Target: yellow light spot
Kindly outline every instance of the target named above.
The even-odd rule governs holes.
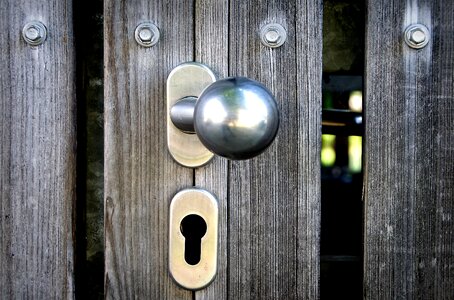
[[[322,166],[327,167],[332,167],[335,163],[336,159],[335,144],[336,136],[334,135],[323,134],[322,137],[322,141],[321,160]]]
[[[348,139],[348,148],[349,164],[349,168],[350,172],[354,173],[358,173],[361,172],[362,164],[362,137],[358,136],[349,136]]]
[[[362,91],[352,91],[350,94],[348,102],[349,106],[349,108],[351,111],[360,112],[362,111]]]
[[[321,150],[321,161],[323,166],[325,167],[329,167],[333,166],[336,160],[336,154],[334,149],[332,148],[326,148]]]

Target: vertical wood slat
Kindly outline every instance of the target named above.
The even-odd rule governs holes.
[[[42,1],[2,1],[0,12],[0,30],[2,34],[0,43],[0,299],[24,298],[51,299],[74,299],[74,238],[73,234],[75,194],[76,101],[75,96],[75,60],[72,18],[72,2],[52,0]],[[27,22],[35,20],[43,22],[48,30],[47,40],[42,45],[34,47],[26,44],[22,37],[22,28]]]
[[[206,0],[195,0],[195,61],[203,63],[210,67],[215,73],[218,78],[224,78],[228,76],[228,0],[220,0],[216,1]],[[227,247],[228,237],[228,206],[227,185],[228,165],[227,160],[216,156],[209,164],[195,170],[195,185],[211,192],[217,197],[219,208],[218,245],[218,265],[216,277],[212,283],[207,287],[199,291],[195,291],[195,299],[226,299],[227,295],[228,257]]]
[[[183,62],[193,60],[193,3],[189,1],[128,1],[106,0],[104,9],[105,67],[105,234],[106,240],[105,251],[105,296],[110,299],[191,299],[192,293],[177,286],[170,277],[168,270],[168,218],[170,201],[177,191],[192,185],[193,171],[174,162],[167,150],[166,139],[166,113],[165,90],[167,76],[174,67]],[[138,45],[134,38],[134,31],[137,25],[144,21],[152,21],[160,28],[161,38],[158,44],[150,48],[144,48]]]
[[[221,211],[219,265],[218,276],[209,287],[194,294],[196,298],[222,298],[260,297],[316,298],[318,294],[318,246],[320,183],[318,151],[320,147],[321,27],[321,3],[306,7],[301,3],[279,2],[269,10],[277,12],[269,18],[254,17],[253,22],[280,21],[289,28],[289,45],[278,50],[265,49],[258,41],[258,30],[262,24],[249,25],[250,18],[244,13],[255,11],[257,3],[239,5],[251,5],[240,13],[231,8],[230,47],[227,40],[228,9],[226,1],[213,4],[195,1],[195,59],[210,66],[222,77],[227,76],[227,49],[230,48],[230,75],[245,75],[259,80],[271,87],[281,100],[283,123],[280,136],[280,146],[276,143],[265,156],[252,162],[233,164],[228,172],[226,160],[217,158],[210,164],[195,171],[195,184],[218,195]],[[176,34],[160,42],[159,47],[146,50],[134,48],[132,34],[140,12],[149,13],[146,4],[117,4],[112,0],[105,7],[106,65],[106,247],[106,293],[108,298],[140,297],[187,297],[191,295],[167,280],[167,228],[168,202],[176,191],[191,184],[188,177],[193,172],[177,166],[170,158],[165,147],[165,130],[157,120],[151,122],[146,120],[166,111],[161,106],[149,116],[143,114],[150,110],[141,92],[133,91],[133,85],[151,81],[157,98],[163,95],[157,84],[165,85],[165,77],[176,64],[192,59],[191,24],[184,23],[192,9],[160,6],[142,19],[155,19],[162,31],[171,30]],[[130,162],[133,156],[140,162],[147,162],[141,170],[151,170],[158,164],[158,170],[141,183],[138,169]],[[244,186],[256,191],[263,202],[254,207],[245,205],[249,191],[242,195],[237,191],[244,190]],[[138,64],[154,62],[153,71],[144,76],[134,75],[141,70],[133,65],[134,60]],[[250,227],[237,227],[240,215],[251,215],[251,222],[256,231],[249,235]],[[239,165],[249,166],[241,170],[258,177],[234,177]],[[135,150],[131,148],[148,149],[149,143],[162,142],[157,151]],[[257,254],[256,265],[248,258],[235,252]],[[274,69],[270,74],[259,72],[257,61],[267,70]],[[156,215],[148,216],[149,202],[154,206]],[[239,234],[252,243],[237,244]],[[128,254],[135,251],[144,253],[139,260]],[[229,179],[233,198],[228,199],[227,181]],[[263,213],[260,219],[253,215],[258,208]],[[235,60],[240,59],[233,51],[244,54],[240,64]],[[252,52],[247,47],[246,40],[255,45]],[[131,94],[139,98],[139,104],[133,103]],[[141,118],[131,120],[135,110]],[[109,41],[108,36],[118,37],[115,42]],[[166,63],[165,59],[176,60],[175,64]],[[265,224],[261,229],[262,222],[273,222],[274,226]],[[152,222],[159,223],[159,228],[152,228]],[[143,133],[134,128],[144,126]],[[274,238],[275,242],[269,243],[266,238]],[[122,89],[121,82],[130,84]],[[145,271],[150,268],[155,271],[150,274]],[[146,135],[155,132],[153,139]],[[146,196],[138,199],[135,193]],[[315,55],[301,55],[309,51]],[[141,228],[149,230],[146,235]],[[299,121],[299,116],[308,118]],[[143,217],[132,210],[140,211]],[[297,84],[298,75],[302,83]],[[162,198],[165,204],[158,204]],[[264,192],[257,191],[264,187]]]
[[[314,299],[318,298],[320,203],[320,164],[319,155],[321,135],[320,125],[321,105],[321,49],[322,39],[321,20],[321,1],[231,1],[230,6],[230,63],[229,68],[231,76],[246,76],[264,83],[275,95],[279,104],[281,121],[278,135],[272,146],[262,155],[249,161],[231,162],[229,172],[229,190],[228,299]],[[283,25],[287,30],[288,39],[281,48],[269,49],[261,44],[259,34],[261,26],[274,22]]]
[[[454,26],[454,4],[450,1],[428,1],[368,1],[366,62],[365,137],[365,173],[364,190],[365,212],[365,252],[364,262],[365,298],[370,299],[422,298],[427,299],[452,299],[454,292],[454,178],[454,43],[452,37]],[[404,43],[403,34],[406,27],[414,23],[424,23],[431,32],[432,38],[427,46],[420,50],[411,49]]]

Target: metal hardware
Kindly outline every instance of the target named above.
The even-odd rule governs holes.
[[[30,45],[35,46],[41,45],[46,39],[47,35],[47,30],[44,24],[38,21],[33,21],[28,23],[24,26],[22,31],[22,35],[25,41],[26,42]]]
[[[157,44],[159,40],[160,36],[160,33],[158,27],[152,23],[146,22],[147,23],[142,23],[137,26],[135,30],[135,38],[138,44],[144,47],[151,47]]]
[[[195,133],[194,124],[193,117],[194,119],[194,111],[197,100],[197,97],[187,97],[182,99],[175,103],[175,105],[171,108],[170,113],[170,117],[172,122],[177,128],[186,133]]]
[[[200,64],[194,63],[186,63],[173,70],[168,80],[168,145],[173,157],[182,165],[190,167],[197,167],[207,162],[213,156],[207,157],[198,146],[202,145],[215,154],[231,159],[249,159],[263,152],[272,142],[276,136],[279,125],[279,112],[275,99],[269,90],[261,84],[253,80],[242,77],[227,78],[205,85],[200,84],[201,77],[208,68]],[[199,88],[198,92],[192,88]],[[198,147],[193,149],[192,144]]]
[[[174,159],[183,166],[195,168],[203,165],[209,162],[214,155],[207,149],[203,146],[196,134],[188,134],[176,127],[172,121],[171,116],[171,111],[175,104],[183,99],[191,96],[198,97],[204,89],[216,80],[214,73],[207,66],[194,62],[188,62],[180,65],[173,69],[167,80],[167,142],[169,151]]]
[[[287,34],[285,29],[282,25],[275,23],[271,23],[263,26],[260,31],[260,35],[262,44],[268,47],[272,48],[276,48],[282,46],[286,40],[287,36]]]
[[[234,77],[217,81],[204,90],[197,102],[194,113],[194,128],[199,138],[206,148],[218,155],[235,160],[248,159],[256,156],[263,152],[273,141],[277,133],[279,125],[279,111],[275,100],[271,92],[261,84],[253,80],[242,77]]]
[[[216,198],[209,192],[202,189],[190,188],[179,192],[174,197],[170,205],[169,248],[169,267],[170,273],[174,280],[181,286],[187,289],[196,290],[207,286],[215,277],[217,270],[217,254],[218,232],[218,206]],[[185,235],[182,231],[183,223],[189,217],[202,218],[206,225],[206,231],[200,241],[200,252],[199,261],[195,263],[187,261],[185,253],[186,240]]]
[[[430,33],[427,27],[421,24],[415,24],[408,26],[405,31],[404,37],[405,41],[409,47],[416,49],[420,49],[426,46],[428,43],[430,39]]]

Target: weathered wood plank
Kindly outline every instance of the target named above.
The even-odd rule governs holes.
[[[215,1],[207,0],[196,0],[195,5],[195,60],[203,63],[210,67],[216,74],[220,78],[225,78],[228,74],[228,0],[219,0]],[[196,299],[227,299],[227,280],[228,260],[227,256],[228,226],[228,220],[227,173],[228,164],[227,160],[216,156],[209,164],[201,168],[195,169],[195,185],[211,192],[217,196],[219,207],[218,248],[218,265],[217,274],[214,281],[207,287],[195,293]]]
[[[55,0],[39,1],[2,1],[0,12],[0,30],[2,34],[0,41],[0,299],[74,299],[74,238],[73,234],[75,195],[75,156],[76,136],[75,62],[72,17],[72,1],[63,2]],[[48,28],[48,37],[43,45],[32,47],[25,43],[21,33],[24,25],[33,20],[42,21]]]
[[[368,10],[366,59],[365,138],[365,173],[364,190],[365,212],[365,298],[370,299],[452,299],[454,292],[454,147],[454,43],[452,37],[454,26],[454,5],[452,1],[369,1]],[[412,23],[423,23],[430,29],[432,38],[428,46],[420,50],[411,49],[403,41],[403,30]]]
[[[105,138],[105,224],[106,252],[105,289],[106,297],[110,299],[191,299],[192,293],[179,288],[170,277],[168,270],[168,209],[172,198],[177,191],[193,184],[193,170],[180,166],[172,160],[166,146],[166,112],[165,95],[166,79],[171,70],[180,63],[193,60],[193,3],[189,1],[128,1],[106,0],[105,5]],[[135,43],[134,32],[137,25],[144,21],[152,21],[161,29],[161,38],[158,44],[151,48],[144,48]]]
[[[229,262],[228,299],[314,299],[318,298],[319,255],[320,191],[320,156],[321,122],[321,49],[322,41],[321,20],[321,1],[231,1],[230,6],[230,20],[229,69],[232,76],[246,76],[264,83],[275,95],[279,104],[281,120],[279,133],[273,145],[262,155],[249,161],[231,162],[229,170],[229,233],[228,258]],[[261,44],[259,34],[262,25],[275,22],[287,28],[288,40],[281,48],[269,49]]]

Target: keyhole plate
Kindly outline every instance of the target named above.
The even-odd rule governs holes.
[[[171,108],[179,101],[184,98],[191,97],[198,97],[206,87],[216,81],[214,73],[206,66],[202,64],[194,62],[188,62],[180,65],[173,69],[169,75],[167,81],[167,143],[169,152],[176,162],[186,167],[194,168],[202,166],[210,161],[214,155],[207,149],[203,145],[196,134],[189,134],[182,131],[175,126],[171,120],[170,115]]]
[[[169,270],[172,277],[178,284],[184,288],[192,290],[197,290],[205,287],[212,282],[216,274],[217,268],[218,219],[218,204],[216,199],[212,194],[205,190],[196,188],[190,188],[178,192],[174,197],[170,205],[169,247]],[[183,219],[190,215],[200,216],[206,222],[206,232],[201,239],[200,248],[200,260],[194,265],[188,263],[185,258],[185,238],[181,230],[181,224]]]

